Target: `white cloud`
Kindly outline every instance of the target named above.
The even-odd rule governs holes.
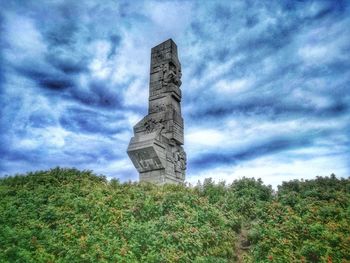
[[[197,129],[190,131],[186,134],[185,139],[185,140],[192,145],[190,146],[195,148],[199,147],[201,148],[204,147],[216,147],[222,143],[224,142],[225,137],[223,133],[221,131],[212,129]]]
[[[109,63],[113,64],[113,68],[111,80],[113,84],[123,84],[128,83],[131,79],[136,78],[144,78],[148,77],[149,72],[149,67],[150,55],[148,51],[150,48],[150,44],[141,37],[143,36],[134,31],[134,30],[138,31],[134,27],[125,29],[123,27],[120,32],[122,39],[120,44],[117,49],[116,53],[114,57],[110,59]]]
[[[200,172],[196,174],[190,174],[187,181],[195,185],[198,181],[202,181],[206,178],[212,178],[216,181],[225,181],[229,183],[236,179],[247,177],[261,178],[265,184],[270,184],[276,189],[283,181],[287,181],[295,179],[311,179],[317,176],[328,176],[332,173],[336,174],[339,177],[347,177],[348,175],[346,166],[344,164],[343,156],[320,156],[305,160],[296,158],[292,160],[283,161],[282,154],[272,156],[259,158],[254,160],[243,162],[236,166],[221,167]]]
[[[108,54],[110,51],[111,47],[110,43],[111,42],[99,40],[101,41],[96,41],[93,46],[94,46],[92,54],[94,54],[94,57],[91,62],[89,66],[89,68],[93,77],[97,77],[103,79],[107,78],[111,73],[112,69],[110,64],[109,66],[107,58]]]
[[[13,147],[15,149],[32,150],[36,150],[42,147],[48,150],[57,150],[65,146],[65,141],[66,137],[70,135],[71,133],[58,126],[50,126],[43,128],[33,128],[27,129],[27,133],[26,137],[22,138],[16,135],[13,139],[14,142]]]
[[[297,51],[299,57],[308,65],[323,65],[327,63],[331,63],[335,61],[342,61],[345,59],[348,42],[349,27],[344,25],[349,24],[350,20],[349,18],[336,21],[333,23],[320,23],[318,27],[314,27],[310,29],[302,31],[302,33],[295,38],[297,42],[299,47]]]
[[[47,48],[42,36],[36,27],[34,21],[28,17],[22,16],[17,15],[12,13],[7,13],[5,17],[4,36],[5,40],[8,42],[8,46],[11,47],[10,52],[6,52],[6,53],[12,61],[19,60],[33,56],[41,58],[46,51]]]
[[[129,127],[132,127],[138,123],[136,122],[139,122],[143,117],[142,115],[134,113],[135,112],[128,111],[126,113],[125,111],[125,116],[127,121],[127,125],[129,125]]]
[[[125,158],[117,160],[101,163],[100,168],[96,169],[96,165],[92,164],[90,169],[94,170],[94,172],[99,173],[106,175],[109,180],[115,178],[119,178],[122,182],[130,180],[135,181],[139,180],[138,179],[138,174],[132,163],[129,158]]]
[[[153,21],[154,33],[158,34],[157,38],[161,37],[163,40],[157,39],[155,44],[160,41],[164,41],[164,38],[176,37],[176,36],[181,34],[181,32],[185,31],[187,27],[190,23],[193,17],[192,10],[192,4],[189,2],[184,2],[166,1],[162,2],[156,1],[148,1],[145,5],[143,10],[140,10]]]
[[[62,148],[64,145],[65,147],[65,138],[71,133],[60,127],[58,126],[54,127],[50,127],[50,126],[46,128],[41,130],[40,133],[43,139],[42,143],[46,147]]]
[[[329,48],[325,47],[327,46],[317,45],[319,46],[309,45],[311,46],[307,46],[300,48],[298,52],[299,56],[301,56],[303,60],[307,62],[311,62],[315,63],[319,62],[321,63],[327,60],[327,53],[329,52]]]
[[[252,80],[247,78],[244,78],[240,79],[236,79],[231,81],[229,80],[222,79],[217,82],[214,87],[215,91],[218,93],[229,94],[233,94],[241,92],[247,90],[252,84]]]
[[[148,83],[142,79],[136,79],[128,86],[124,93],[123,100],[124,98],[124,105],[131,106],[136,106],[145,105],[145,107],[148,103],[148,99],[147,101],[149,91],[148,87]]]

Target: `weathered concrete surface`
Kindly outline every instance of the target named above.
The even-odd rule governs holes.
[[[184,144],[183,119],[181,113],[181,92],[180,88],[181,84],[181,65],[178,59],[177,47],[173,40],[170,39],[152,48],[151,57],[149,95],[149,106],[148,115],[134,126],[134,137],[131,138],[127,152],[135,167],[138,171],[140,175],[140,181],[145,181],[158,184],[171,183],[183,183],[185,178],[186,162],[186,155],[182,146]]]

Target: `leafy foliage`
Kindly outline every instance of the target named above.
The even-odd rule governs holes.
[[[117,180],[107,181],[105,177],[95,175],[90,171],[82,171],[56,168],[49,171],[42,171],[0,179],[0,262],[235,262],[239,248],[236,242],[243,228],[248,231],[248,243],[250,247],[246,262],[346,262],[350,260],[349,248],[350,244],[350,181],[343,179],[339,180],[334,176],[307,181],[292,181],[281,185],[276,193],[259,179],[244,178],[227,185],[223,182],[216,184],[210,178],[195,187],[170,185],[160,186],[142,183],[121,183]]]
[[[0,183],[0,257],[1,261],[16,262],[154,262],[205,262],[208,258],[216,262],[225,262],[233,256],[233,244],[235,236],[230,226],[232,220],[209,202],[207,197],[195,194],[195,190],[187,187],[170,185],[159,187],[149,184],[121,183],[113,179],[110,183],[103,177],[96,176],[88,171],[82,172],[72,169],[56,169],[33,173],[24,176],[2,179]]]
[[[333,175],[330,177],[319,177],[315,180],[285,182],[279,187],[277,197],[263,209],[261,216],[256,224],[251,231],[251,240],[255,245],[252,251],[254,261],[265,262],[350,262],[350,179],[338,179]]]

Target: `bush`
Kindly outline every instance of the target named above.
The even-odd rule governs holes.
[[[209,197],[196,194],[196,190],[188,187],[171,185],[160,187],[149,184],[122,184],[115,180],[108,183],[104,177],[97,176],[88,171],[80,171],[73,169],[55,169],[0,180],[0,262],[104,262],[191,262],[196,261],[201,262],[209,258],[215,262],[226,262],[233,257],[235,233],[231,230],[238,224],[216,206],[209,202]]]
[[[284,182],[275,193],[259,179],[247,178],[236,180],[231,185],[224,182],[216,183],[211,179],[206,179],[203,184],[192,187],[173,185],[157,186],[146,183],[121,183],[117,180],[107,181],[105,177],[95,175],[90,171],[82,171],[56,168],[48,171],[41,171],[0,179],[0,262],[234,262],[238,257],[238,253],[245,254],[247,262],[350,262],[350,212],[350,179],[338,179],[333,175],[329,177],[319,177],[314,180]],[[243,241],[246,250],[250,244],[249,252],[242,252],[241,245]]]

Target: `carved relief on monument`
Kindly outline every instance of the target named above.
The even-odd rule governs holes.
[[[180,70],[178,70],[175,64],[171,62],[164,64],[163,67],[163,85],[166,86],[169,84],[173,84],[179,87],[180,85],[181,87],[181,75],[182,75]]]
[[[151,119],[147,120],[144,124],[145,130],[146,128],[146,133],[150,133],[153,132],[156,126],[156,121],[154,119]]]
[[[173,153],[175,165],[175,171],[177,172],[181,172],[181,173],[185,170],[186,170],[187,159],[186,158],[186,154],[183,149],[182,147],[179,147],[177,151]]]
[[[185,172],[187,163],[186,153],[184,152],[183,148],[179,146],[175,146],[176,148],[175,152],[174,152],[171,154],[167,154],[167,161],[173,164],[174,166],[174,173],[175,173],[177,177],[181,178],[184,177]]]
[[[156,119],[151,118],[146,121],[145,121],[144,125],[146,132],[147,133],[151,133],[155,131],[160,130],[164,128],[163,119],[156,120]]]
[[[153,104],[150,108],[150,112],[148,113],[157,113],[159,112],[166,111],[166,105],[163,103],[159,103],[157,104]]]
[[[153,155],[152,152],[153,154],[152,150],[146,148],[146,149],[143,150],[136,153],[135,154],[136,159],[139,166],[145,171],[154,169],[158,169],[162,168],[162,165],[158,157]]]
[[[158,63],[164,60],[164,55],[162,51],[161,50],[157,50],[154,57],[155,63]]]

